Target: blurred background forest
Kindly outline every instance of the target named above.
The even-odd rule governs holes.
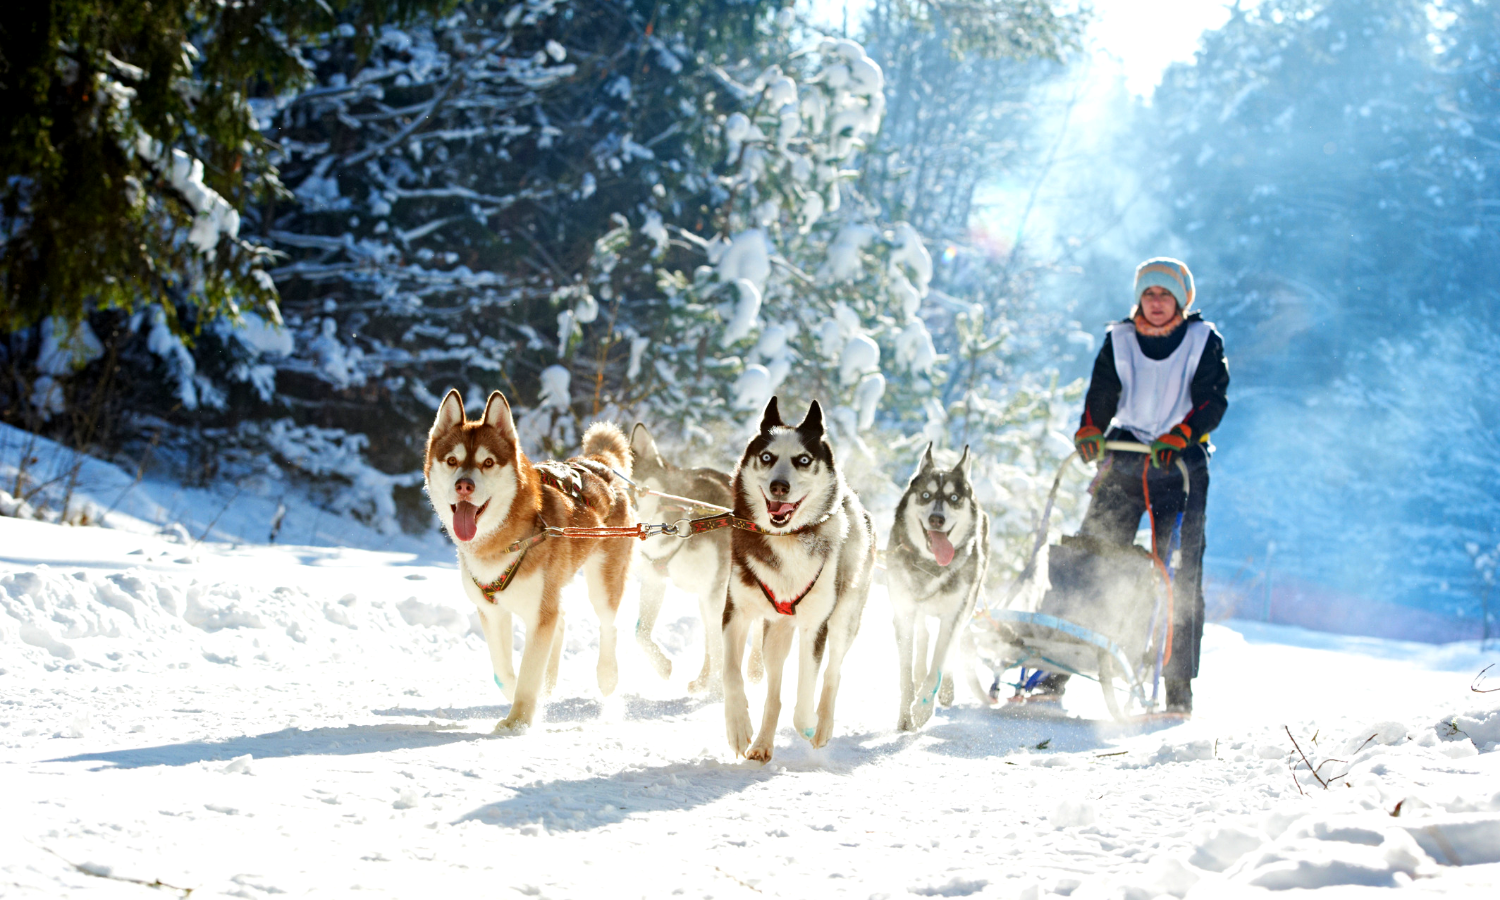
[[[477,412],[490,389],[507,392],[532,453],[569,453],[590,420],[646,421],[680,461],[728,467],[764,399],[824,401],[853,483],[884,518],[925,444],[976,447],[981,498],[996,520],[995,579],[1015,573],[1053,471],[1070,450],[1083,384],[1107,322],[1127,314],[1133,265],[1152,254],[1182,257],[1196,274],[1200,309],[1224,334],[1234,383],[1215,458],[1209,522],[1210,603],[1221,613],[1438,640],[1482,633],[1500,552],[1495,380],[1500,370],[1500,71],[1500,6],[1480,0],[1284,0],[1082,4],[1028,0],[593,0],[331,0],[327,3],[59,0],[7,11],[0,20],[0,164],[0,417],[15,476],[0,488],[56,519],[86,520],[46,479],[25,476],[26,435],[39,435],[150,477],[273,498],[296,491],[389,533],[435,528],[420,489],[420,452],[439,397],[457,386]],[[1081,476],[1065,490],[1065,513],[1080,512]]]

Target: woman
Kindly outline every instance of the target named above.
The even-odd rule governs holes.
[[[1202,565],[1209,458],[1213,449],[1208,435],[1218,426],[1227,407],[1228,370],[1221,335],[1195,311],[1188,312],[1194,300],[1193,278],[1187,266],[1179,260],[1158,256],[1137,267],[1133,294],[1135,307],[1128,319],[1112,324],[1095,363],[1075,446],[1086,463],[1104,456],[1091,489],[1092,499],[1079,532],[1121,546],[1131,544],[1147,507],[1148,488],[1156,553],[1168,564],[1174,526],[1181,511],[1180,555],[1175,563],[1172,641],[1165,673],[1167,712],[1186,715],[1192,711],[1191,679],[1197,676],[1203,624]],[[1029,699],[1057,698],[1063,692],[1068,675],[1050,675]],[[1103,452],[1105,441],[1131,441],[1149,445],[1150,453]],[[1189,469],[1189,492],[1184,505],[1181,475],[1174,463],[1179,457]]]

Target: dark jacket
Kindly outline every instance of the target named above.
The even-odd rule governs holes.
[[[1221,334],[1212,329],[1190,386],[1193,409],[1183,420],[1191,427],[1194,441],[1214,430],[1220,422],[1228,405],[1227,390],[1230,379]],[[1112,339],[1107,335],[1095,362],[1080,424],[1106,429],[1118,407],[1122,385],[1115,367]],[[1201,320],[1200,313],[1192,312],[1185,317],[1184,323],[1168,335],[1156,337],[1137,335],[1143,354],[1153,360],[1165,359],[1179,347],[1187,332],[1186,323]]]

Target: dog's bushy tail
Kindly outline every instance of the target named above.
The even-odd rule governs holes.
[[[632,456],[627,438],[617,425],[606,422],[597,422],[589,426],[583,437],[582,446],[583,455],[587,457],[596,457],[624,473],[628,478],[632,473]]]

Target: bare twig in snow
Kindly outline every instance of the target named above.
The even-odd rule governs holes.
[[[1284,729],[1291,740],[1296,750],[1303,762],[1309,769],[1313,776],[1324,789],[1328,789],[1328,784],[1318,773],[1317,769],[1313,767],[1288,727],[1284,725]]]
[[[168,884],[158,879],[151,881],[120,876],[111,874],[106,868],[80,865],[69,860],[50,848],[42,846],[42,849],[65,863],[80,873],[94,877],[136,884],[159,889],[166,889],[181,892],[183,897],[189,897],[194,889],[181,887]]]
[[[1483,681],[1487,672],[1492,668],[1494,664],[1490,664],[1480,671],[1471,685],[1471,691],[1478,693],[1483,693],[1500,692],[1500,688],[1481,689],[1479,686]]]

